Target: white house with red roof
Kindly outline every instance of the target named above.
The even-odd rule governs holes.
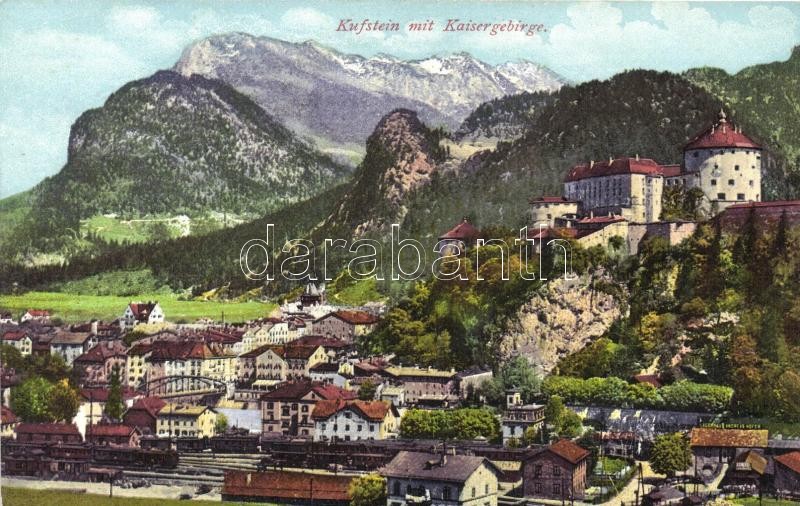
[[[131,302],[127,307],[121,319],[122,324],[126,330],[132,329],[137,325],[142,323],[146,324],[161,323],[165,321],[164,313],[160,305],[157,301],[149,301],[147,302]]]
[[[312,414],[315,426],[313,439],[319,441],[381,440],[396,437],[399,426],[400,416],[397,410],[391,403],[383,401],[372,401],[333,399],[318,401],[314,407]]]
[[[15,331],[7,331],[2,334],[2,344],[9,345],[17,349],[23,356],[31,355],[33,342],[31,336],[25,330],[17,330]]]
[[[29,321],[36,321],[42,323],[49,323],[50,317],[50,313],[46,310],[32,309],[28,309],[22,316],[20,319],[20,324]]]

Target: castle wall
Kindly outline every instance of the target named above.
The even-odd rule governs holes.
[[[684,154],[684,169],[687,174],[686,180],[687,186],[700,188],[708,199],[712,210],[721,211],[733,204],[751,201],[756,202],[761,201],[761,171],[762,163],[760,150],[752,148],[715,148],[711,149],[696,149],[686,150]]]

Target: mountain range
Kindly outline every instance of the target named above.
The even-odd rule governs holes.
[[[492,97],[465,115],[453,134],[425,120],[426,109],[397,108],[384,110],[370,127],[360,149],[365,155],[351,174],[279,124],[254,98],[217,75],[213,78],[167,71],[122,87],[102,109],[87,112],[74,125],[70,145],[70,159],[63,172],[34,191],[41,204],[34,206],[35,217],[78,209],[81,213],[104,212],[114,200],[112,189],[143,188],[150,180],[160,183],[153,193],[174,192],[167,200],[127,193],[116,203],[132,203],[128,211],[149,212],[174,198],[179,204],[171,210],[220,204],[228,194],[240,195],[229,209],[268,213],[256,221],[203,236],[163,241],[156,252],[145,246],[97,247],[76,256],[72,266],[22,273],[17,279],[26,286],[50,279],[80,276],[109,269],[148,267],[173,286],[214,287],[236,280],[238,248],[266,223],[290,224],[290,235],[350,238],[385,231],[387,223],[402,223],[403,233],[428,243],[466,216],[479,226],[517,227],[525,224],[529,197],[560,193],[563,174],[575,163],[637,154],[665,163],[679,163],[684,142],[711,122],[723,106],[748,135],[763,143],[769,152],[765,193],[769,198],[799,195],[792,178],[800,172],[791,162],[792,123],[798,116],[795,108],[782,115],[748,114],[746,108],[760,90],[776,90],[797,80],[796,66],[800,54],[796,50],[789,61],[764,65],[774,83],[756,79],[758,68],[733,76],[707,69],[680,74],[634,70],[603,80],[562,86],[556,91],[539,91]],[[303,51],[332,58],[331,51],[314,44],[292,44],[235,34],[207,39],[186,50],[182,63],[196,46],[212,48],[222,40],[247,41],[254,47],[287,44],[287,51]],[[243,174],[253,179],[261,195],[237,188]],[[200,148],[210,142],[217,154],[215,164],[207,164]],[[723,87],[738,89],[735,101],[712,91]],[[352,58],[368,67],[379,59]],[[274,164],[274,156],[286,150],[287,157]],[[14,211],[10,204],[0,206],[0,214]],[[473,140],[492,138],[489,147]],[[175,265],[193,265],[191,270],[177,270]],[[422,62],[405,62],[404,68],[413,68]],[[279,119],[288,124],[295,120],[291,115]],[[185,125],[204,125],[188,132]]]
[[[509,62],[494,66],[483,62],[466,53],[408,61],[385,55],[368,58],[339,52],[312,41],[297,43],[239,33],[231,33],[207,38],[189,46],[173,68],[184,76],[199,75],[224,81],[252,98],[269,113],[283,120],[287,126],[299,134],[313,137],[323,147],[363,152],[364,142],[380,119],[391,110],[404,108],[416,111],[422,121],[433,127],[444,126],[453,131],[482,102],[503,96],[527,92],[556,90],[566,82],[549,69],[528,61]]]

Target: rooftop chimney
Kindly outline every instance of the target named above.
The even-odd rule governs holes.
[[[635,157],[636,161],[639,161],[640,159],[638,152]]]
[[[593,168],[595,162],[596,161],[592,160],[591,159],[589,167],[592,168]]]

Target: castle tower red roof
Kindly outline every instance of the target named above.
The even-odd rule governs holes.
[[[761,149],[761,146],[742,133],[741,129],[732,123],[728,121],[725,112],[720,110],[718,121],[698,134],[685,145],[684,150],[719,148],[740,148]]]

